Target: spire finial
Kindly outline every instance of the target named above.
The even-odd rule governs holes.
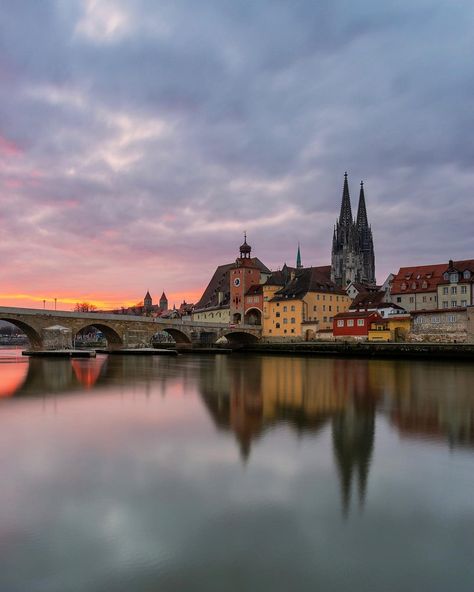
[[[345,179],[347,179],[348,174],[346,170],[344,174]]]
[[[364,183],[362,179],[360,183],[361,187],[363,187]]]

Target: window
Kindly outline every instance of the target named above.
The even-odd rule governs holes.
[[[443,294],[445,294],[445,295],[449,293],[449,289],[448,287],[444,287],[443,290]]]
[[[432,323],[436,324],[440,323],[440,317],[438,316],[433,316],[432,319]]]
[[[276,312],[276,316],[277,318],[281,316],[280,313],[281,312]]]
[[[279,329],[280,327],[280,323],[276,323],[276,328]]]
[[[285,335],[287,332],[287,330],[285,328],[284,331]]]
[[[348,327],[353,327],[354,325],[354,320],[352,319],[348,319],[347,324]]]
[[[323,312],[326,311],[326,307],[324,304],[323,306],[322,309],[323,307]]]
[[[452,283],[458,282],[458,273],[451,273],[449,278]]]
[[[458,287],[455,286],[451,287],[451,294],[457,294],[457,288]]]
[[[326,298],[325,295],[322,296],[323,302]]]
[[[427,282],[425,281],[423,281],[422,286],[423,289],[426,289],[428,286]]]
[[[293,313],[295,310],[295,305],[291,305],[290,311],[291,310]]]
[[[287,324],[288,323],[288,319],[286,318],[283,319],[283,324]]]
[[[465,279],[469,279],[471,276],[471,272],[469,270],[465,270],[463,274],[463,276]]]
[[[330,304],[328,308],[329,310],[330,313],[332,311],[332,307]]]
[[[357,321],[357,325],[360,327],[364,326],[365,324],[365,320],[363,319],[358,319]]]
[[[279,307],[280,305],[279,301],[278,303],[277,301],[276,306]]]
[[[466,294],[467,292],[467,287],[466,285],[462,285],[461,288],[461,294]]]
[[[291,333],[294,333],[295,331],[295,330],[293,327],[291,330]]]
[[[327,316],[324,316],[323,318],[323,322],[327,322]]]
[[[415,316],[414,323],[417,324],[421,324],[423,322],[423,318],[421,316],[417,316],[416,318]]]
[[[424,296],[423,295],[422,300],[424,303],[427,302],[427,298],[428,297]]]
[[[467,305],[467,300],[462,300],[461,302],[461,306],[466,307]]]
[[[317,308],[315,304],[313,307],[313,311],[317,311]]]
[[[398,302],[396,303],[401,303],[402,299],[401,297],[397,297],[396,301]]]
[[[445,281],[449,280],[449,275],[446,271],[443,275],[444,280],[447,280]]]
[[[415,283],[414,281],[411,285],[411,286],[414,291],[417,287],[416,281]]]
[[[455,307],[457,306],[457,302],[456,300],[452,300],[451,303],[451,307]]]
[[[337,327],[344,327],[344,321],[343,319],[339,319],[338,321],[337,319]]]
[[[415,301],[415,299],[412,295],[409,299],[410,304],[411,303],[414,303]]]
[[[291,317],[291,322],[290,320],[291,324],[295,324],[295,317]]]
[[[404,290],[406,290],[407,286],[407,285],[404,281],[401,285],[401,289]]]
[[[448,308],[449,306],[449,302],[447,301],[443,301],[443,308]]]
[[[448,315],[447,319],[449,323],[453,323],[456,322],[456,315]]]
[[[283,306],[283,312],[287,312],[287,306],[285,306],[287,305]]]

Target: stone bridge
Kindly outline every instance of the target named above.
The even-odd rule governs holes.
[[[222,337],[226,337],[231,347],[259,341],[261,334],[260,326],[244,325],[232,325],[217,323],[202,323],[191,321],[174,320],[117,314],[103,314],[99,312],[82,313],[24,308],[0,307],[0,321],[7,321],[15,325],[28,337],[32,349],[46,349],[73,348],[77,334],[89,327],[94,327],[103,333],[107,340],[109,349],[149,347],[153,337],[158,332],[165,332],[171,336],[178,345],[211,345]]]

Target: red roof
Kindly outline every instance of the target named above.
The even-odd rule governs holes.
[[[447,267],[447,264],[434,264],[408,267],[402,267],[393,279],[392,285],[391,294],[408,294],[432,292],[436,291],[438,285],[443,279],[443,274]]]
[[[369,318],[373,316],[382,319],[382,317],[375,311],[345,311],[347,312],[342,312],[335,315],[333,319],[354,318]]]

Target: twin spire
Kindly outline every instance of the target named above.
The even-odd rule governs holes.
[[[348,184],[348,175],[346,171],[344,174],[344,180],[342,200],[339,221],[339,226],[348,227],[354,222],[353,218]],[[360,191],[358,208],[356,221],[356,225],[360,228],[369,228],[365,201],[364,186],[363,181],[360,182]]]

